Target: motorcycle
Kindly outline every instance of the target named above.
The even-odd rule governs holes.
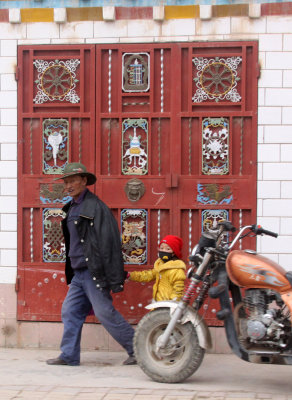
[[[221,221],[215,229],[202,234],[198,244],[193,249],[189,259],[191,267],[188,271],[189,284],[180,301],[161,301],[150,304],[145,308],[151,310],[140,321],[136,329],[134,339],[134,350],[138,365],[154,381],[168,383],[182,382],[193,374],[199,367],[206,351],[212,347],[210,331],[199,310],[204,310],[203,303],[208,298],[218,299],[221,307],[215,316],[223,322],[228,343],[233,352],[244,361],[255,363],[292,364],[292,333],[291,329],[292,307],[292,271],[288,272],[275,262],[250,250],[233,249],[246,236],[267,235],[277,238],[278,234],[256,225],[248,225],[241,228],[233,240],[229,239],[236,228],[228,221]]]

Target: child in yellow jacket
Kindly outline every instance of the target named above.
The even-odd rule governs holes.
[[[153,287],[153,300],[157,301],[170,300],[174,300],[178,301],[182,297],[184,290],[184,282],[186,277],[185,273],[186,267],[185,263],[181,260],[182,256],[181,252],[183,243],[181,238],[173,235],[166,235],[161,241],[159,245],[159,258],[155,261],[153,270],[135,271],[129,273],[129,278],[131,281],[144,282],[149,282],[155,280],[155,283]]]

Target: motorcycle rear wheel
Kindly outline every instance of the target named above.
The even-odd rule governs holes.
[[[182,382],[193,374],[199,368],[204,356],[205,350],[199,346],[197,334],[193,324],[190,322],[183,324],[177,323],[165,348],[160,350],[157,355],[155,351],[156,341],[163,333],[170,319],[170,310],[167,308],[161,308],[152,311],[144,316],[139,323],[136,329],[134,339],[134,349],[137,362],[143,371],[154,381],[165,383],[177,383]]]

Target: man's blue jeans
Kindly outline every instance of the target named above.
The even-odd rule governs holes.
[[[87,315],[92,307],[96,317],[115,340],[126,350],[129,355],[133,355],[133,340],[134,330],[132,327],[114,307],[112,303],[112,298],[108,289],[98,290],[88,269],[76,270],[62,307],[62,319],[64,326],[64,330],[61,345],[61,349],[62,353],[59,357],[65,361],[70,365],[80,365],[80,345],[82,328]]]

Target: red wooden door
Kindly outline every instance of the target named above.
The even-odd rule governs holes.
[[[59,214],[61,195],[52,183],[53,174],[59,173],[65,162],[80,160],[99,177],[94,191],[112,208],[120,226],[125,269],[132,270],[151,268],[157,256],[157,245],[165,234],[177,234],[184,239],[183,257],[186,261],[191,248],[199,238],[201,232],[222,219],[229,219],[237,226],[256,221],[256,147],[257,125],[257,42],[199,43],[79,46],[34,48],[21,47],[19,51],[20,83],[20,96],[19,125],[20,129],[19,188],[21,193],[29,187],[29,194],[23,194],[19,200],[19,275],[18,319],[58,320],[62,301],[66,290],[61,259],[64,250],[60,247]],[[128,282],[123,293],[115,295],[115,304],[132,324],[137,322],[145,312],[143,307],[151,301],[152,285]],[[215,324],[216,302],[212,302],[204,314],[210,324]],[[56,60],[65,60],[61,67]],[[50,125],[50,118],[59,120]],[[56,85],[58,90],[49,96]],[[64,82],[59,86],[60,75]]]
[[[63,185],[52,180],[60,174],[66,162],[73,160],[86,163],[90,171],[95,169],[95,46],[19,46],[18,53],[18,178],[18,269],[17,280],[18,300],[17,305],[18,319],[55,321],[60,319],[61,306],[67,289],[64,273],[64,245],[60,225],[62,216],[61,209],[68,198],[63,192]]]

